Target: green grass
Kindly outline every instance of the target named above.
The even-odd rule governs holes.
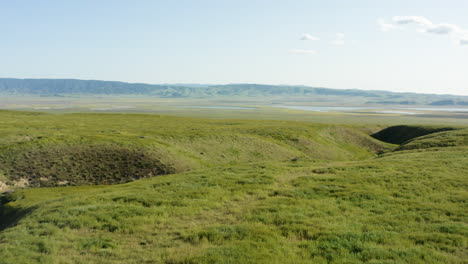
[[[12,153],[18,157],[38,148],[47,151],[53,147],[81,146],[80,140],[100,146],[119,146],[121,150],[147,151],[149,157],[165,160],[161,164],[179,163],[171,168],[183,168],[181,173],[148,178],[119,185],[79,186],[21,189],[2,197],[0,243],[0,263],[309,263],[467,263],[468,232],[466,202],[468,198],[468,135],[465,129],[435,133],[414,139],[401,146],[380,143],[360,131],[375,129],[355,126],[321,125],[302,122],[192,119],[147,115],[107,115],[103,114],[45,115],[16,112],[2,112],[1,153]],[[14,175],[7,170],[4,174],[10,181]],[[14,159],[4,155],[5,164]]]
[[[415,149],[436,148],[434,147],[464,146],[468,145],[468,130],[458,130],[442,132],[441,133],[429,134],[409,141],[404,144],[397,149],[401,150]]]
[[[376,151],[386,149],[386,145],[370,138],[357,128],[350,126],[320,125],[302,122],[230,120],[214,120],[135,114],[45,114],[2,111],[0,115],[2,121],[0,129],[0,172],[8,178],[11,184],[16,181],[25,180],[32,186],[38,186],[71,185],[120,183],[151,176],[185,171],[227,164],[241,164],[266,160],[275,161],[282,161],[300,158],[310,160],[346,160],[372,157]]]

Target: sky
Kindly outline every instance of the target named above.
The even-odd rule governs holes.
[[[349,89],[381,90],[409,92],[468,95],[468,0],[289,0],[166,0],[131,1],[111,0],[86,0],[74,1],[28,0],[14,1],[0,0],[0,78],[64,78],[109,80],[148,83],[196,83],[213,84],[236,83],[287,84]]]

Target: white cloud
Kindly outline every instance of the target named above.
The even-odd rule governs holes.
[[[307,33],[305,33],[303,34],[302,35],[300,39],[303,40],[318,40],[320,39]]]
[[[335,34],[335,38],[332,42],[331,40],[331,44],[337,46],[341,46],[345,44],[345,34],[343,33],[337,33]]]
[[[386,23],[384,19],[380,19],[376,22],[379,24],[381,31],[385,31],[383,32],[389,31],[396,28],[396,26],[392,24],[388,23]]]
[[[459,30],[458,26],[450,24],[441,24],[437,25],[433,25],[429,27],[424,31],[428,33],[429,33],[445,35],[453,33],[459,31]]]
[[[318,53],[314,50],[304,49],[291,49],[287,52],[294,54],[308,54],[312,55]]]
[[[451,37],[456,43],[463,45],[467,45],[468,37],[468,31],[457,25],[444,23],[438,24],[434,23],[428,19],[424,17],[420,16],[394,16],[392,19],[395,24],[400,25],[405,25],[414,24],[419,26],[419,31],[425,33],[441,35],[447,35]],[[379,19],[378,23],[382,31],[388,31],[397,27],[393,24],[387,24],[383,19]]]
[[[395,23],[404,25],[405,24],[416,24],[424,26],[427,25],[433,25],[431,24],[433,23],[424,17],[418,16],[395,16],[394,15],[393,20]]]

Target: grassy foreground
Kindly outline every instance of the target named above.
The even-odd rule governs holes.
[[[136,114],[46,114],[27,112],[0,111],[0,173],[6,176],[10,185],[22,182],[32,187],[43,186],[122,183],[141,178],[202,168],[209,168],[228,164],[232,165],[263,161],[282,161],[294,159],[305,159],[311,161],[352,160],[372,157],[376,151],[384,150],[388,145],[371,138],[359,128],[351,126],[323,125],[304,122],[245,120],[215,120]]]
[[[366,136],[359,127],[320,125],[296,122],[224,120],[209,120],[142,115],[39,115],[31,113],[3,112],[1,134],[2,175],[4,182],[27,181],[33,186],[49,186],[66,180],[68,185],[95,184],[91,168],[82,165],[98,158],[105,180],[97,183],[116,183],[130,180],[113,181],[116,176],[125,178],[127,172],[113,167],[106,155],[95,154],[94,158],[70,161],[69,157],[86,156],[87,150],[67,152],[72,147],[85,146],[91,150],[104,149],[103,153],[129,151],[139,154],[123,163],[143,167],[147,158],[179,173],[149,178],[118,185],[80,186],[22,189],[2,197],[0,244],[0,263],[287,263],[464,263],[468,257],[468,222],[466,202],[468,198],[468,131],[464,129],[438,132],[411,139],[400,146],[382,143]],[[13,168],[27,162],[33,176],[24,175]],[[59,173],[58,167],[69,166],[73,173]],[[151,175],[148,171],[140,179]],[[385,152],[377,157],[376,152]]]

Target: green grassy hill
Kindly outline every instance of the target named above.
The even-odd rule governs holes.
[[[86,185],[64,187],[19,189],[2,197],[0,243],[0,263],[327,263],[465,263],[468,256],[468,229],[465,203],[468,198],[468,129],[438,132],[406,140],[402,146],[380,142],[361,132],[370,128],[333,125],[320,125],[303,122],[190,119],[152,115],[78,114],[58,115],[3,111],[1,115],[0,140],[0,177],[9,184],[27,182],[32,186],[71,185]],[[116,185],[91,185],[126,182]]]
[[[2,124],[0,131],[0,172],[8,179],[7,183],[11,185],[16,181],[26,182],[31,186],[78,185],[89,184],[106,184],[127,182],[136,179],[228,164],[242,164],[263,161],[287,161],[293,159],[318,160],[348,160],[372,157],[375,152],[383,150],[386,145],[369,137],[356,128],[330,125],[318,125],[307,123],[276,121],[213,120],[169,117],[153,115],[105,114],[71,114],[59,115],[4,111],[0,113]]]

